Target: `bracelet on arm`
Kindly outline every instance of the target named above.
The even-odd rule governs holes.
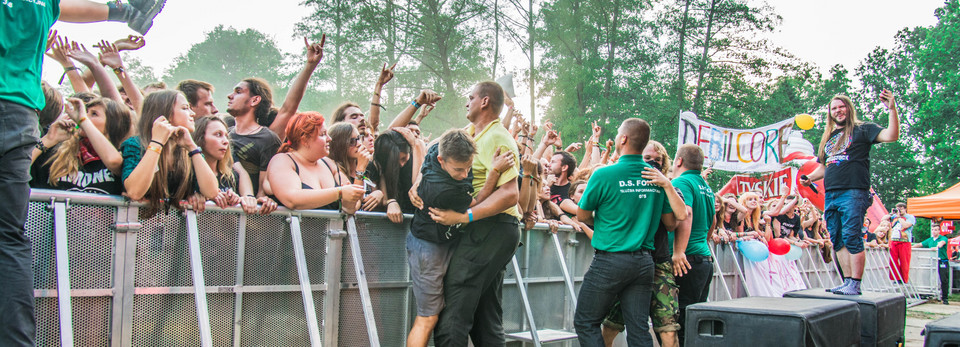
[[[39,140],[35,146],[36,149],[40,150],[41,154],[42,154],[48,151],[50,149],[43,144],[42,140]]]
[[[154,143],[161,146],[161,147],[165,146],[165,144],[155,140],[150,140],[151,143]]]
[[[77,122],[75,124],[76,129],[80,129],[81,124],[88,119],[85,115],[81,115]]]
[[[120,74],[124,72],[125,71],[123,67],[121,66],[119,66],[113,69],[113,70],[116,74]]]
[[[73,71],[75,70],[80,71],[78,70],[80,69],[75,66],[71,66],[64,68],[64,71],[58,83],[58,84],[62,84],[65,78],[69,71]]]
[[[371,106],[378,107],[381,109],[386,111],[387,110],[382,104],[376,103],[371,103]]]
[[[202,153],[202,149],[200,149],[199,147],[197,148],[188,152],[190,158],[191,158],[195,155],[200,154]]]
[[[467,209],[468,218],[468,222],[473,222],[473,216],[472,209],[470,208]]]
[[[385,206],[389,206],[390,203],[397,203],[399,204],[396,199],[389,199],[389,201],[388,199],[384,205]]]
[[[157,153],[158,155],[162,153],[163,146],[158,146],[152,143],[148,145],[147,150]]]
[[[342,187],[336,187],[337,189],[337,201],[343,200],[342,199]]]
[[[421,108],[422,105],[416,102],[416,100],[412,100],[414,101],[411,101],[411,105],[415,107],[417,109]]]

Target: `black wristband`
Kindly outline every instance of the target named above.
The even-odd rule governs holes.
[[[150,142],[155,143],[161,146],[161,147],[165,146],[165,144],[155,140],[150,140]]]
[[[189,157],[191,157],[191,159],[194,155],[201,154],[202,152],[202,151],[199,147],[189,152]]]

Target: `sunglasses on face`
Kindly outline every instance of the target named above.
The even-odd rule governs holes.
[[[349,141],[349,146],[354,147],[359,145],[360,143],[361,137],[351,137]]]

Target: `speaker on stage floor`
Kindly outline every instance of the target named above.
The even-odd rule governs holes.
[[[806,347],[819,346],[840,347],[857,346],[860,342],[860,314],[856,303],[850,301],[813,299],[755,297],[695,304],[687,307],[684,333],[687,346],[755,346]]]
[[[903,295],[894,293],[865,292],[861,295],[839,295],[827,292],[821,288],[817,288],[784,293],[784,297],[793,298],[805,298],[835,300],[843,300],[855,302],[859,305],[861,326],[860,331],[862,346],[895,346],[904,341],[906,305],[906,300]]]
[[[929,347],[953,347],[960,346],[960,314],[956,314],[928,323],[925,327],[924,331],[925,337],[924,342],[924,346]]]

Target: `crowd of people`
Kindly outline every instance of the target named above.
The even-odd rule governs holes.
[[[863,176],[863,171],[837,171],[866,159],[856,145],[895,141],[899,133],[857,121],[848,98],[838,96],[831,103],[828,128],[820,147],[827,169],[816,172],[803,184],[826,175],[827,207],[824,213],[797,193],[765,199],[761,192],[718,195],[705,181],[712,170],[704,167],[704,152],[695,145],[681,145],[672,157],[664,144],[650,138],[650,125],[638,118],[627,119],[618,127],[615,139],[602,139],[603,129],[594,122],[588,139],[566,142],[549,121],[541,126],[527,122],[496,82],[479,82],[471,88],[466,106],[466,127],[449,130],[431,142],[419,129],[442,96],[430,90],[420,91],[385,127],[381,123],[381,91],[394,77],[393,67],[384,64],[376,79],[367,111],[357,102],[344,102],[326,116],[316,110],[298,110],[311,76],[322,60],[325,39],[305,43],[304,65],[281,103],[276,103],[270,83],[255,76],[238,81],[228,96],[224,113],[216,107],[213,84],[187,79],[172,87],[160,82],[139,87],[125,67],[120,51],[143,48],[145,40],[137,35],[95,44],[97,52],[52,31],[38,49],[61,65],[74,92],[66,97],[45,81],[23,104],[36,109],[41,137],[22,151],[24,164],[29,150],[29,187],[125,196],[145,203],[144,217],[186,207],[202,212],[208,201],[220,207],[238,206],[250,214],[269,214],[278,208],[384,212],[392,223],[404,223],[404,214],[413,214],[406,243],[418,313],[406,345],[426,346],[432,333],[437,346],[465,346],[469,337],[475,345],[503,345],[501,288],[505,267],[519,245],[520,232],[545,222],[553,233],[563,224],[590,237],[596,253],[579,295],[574,321],[582,346],[610,345],[618,333],[628,330],[629,345],[651,345],[645,322],[650,317],[662,346],[683,344],[684,308],[705,301],[714,269],[709,243],[782,239],[797,247],[819,246],[829,263],[834,249],[846,275],[844,285],[832,290],[839,294],[859,293],[863,245],[888,248],[909,260],[910,232],[916,221],[903,210],[884,218],[871,234],[864,223],[867,196],[835,195],[850,190],[862,194],[864,180],[841,185],[839,175]],[[146,31],[142,16],[157,16],[156,2],[147,1],[148,9],[110,4],[108,18],[71,18],[77,22],[121,18]],[[13,328],[19,332],[0,335],[2,341],[23,341],[30,328]],[[896,119],[894,96],[885,91],[881,98]],[[17,99],[1,98],[4,118]],[[4,167],[15,159],[5,154]]]

